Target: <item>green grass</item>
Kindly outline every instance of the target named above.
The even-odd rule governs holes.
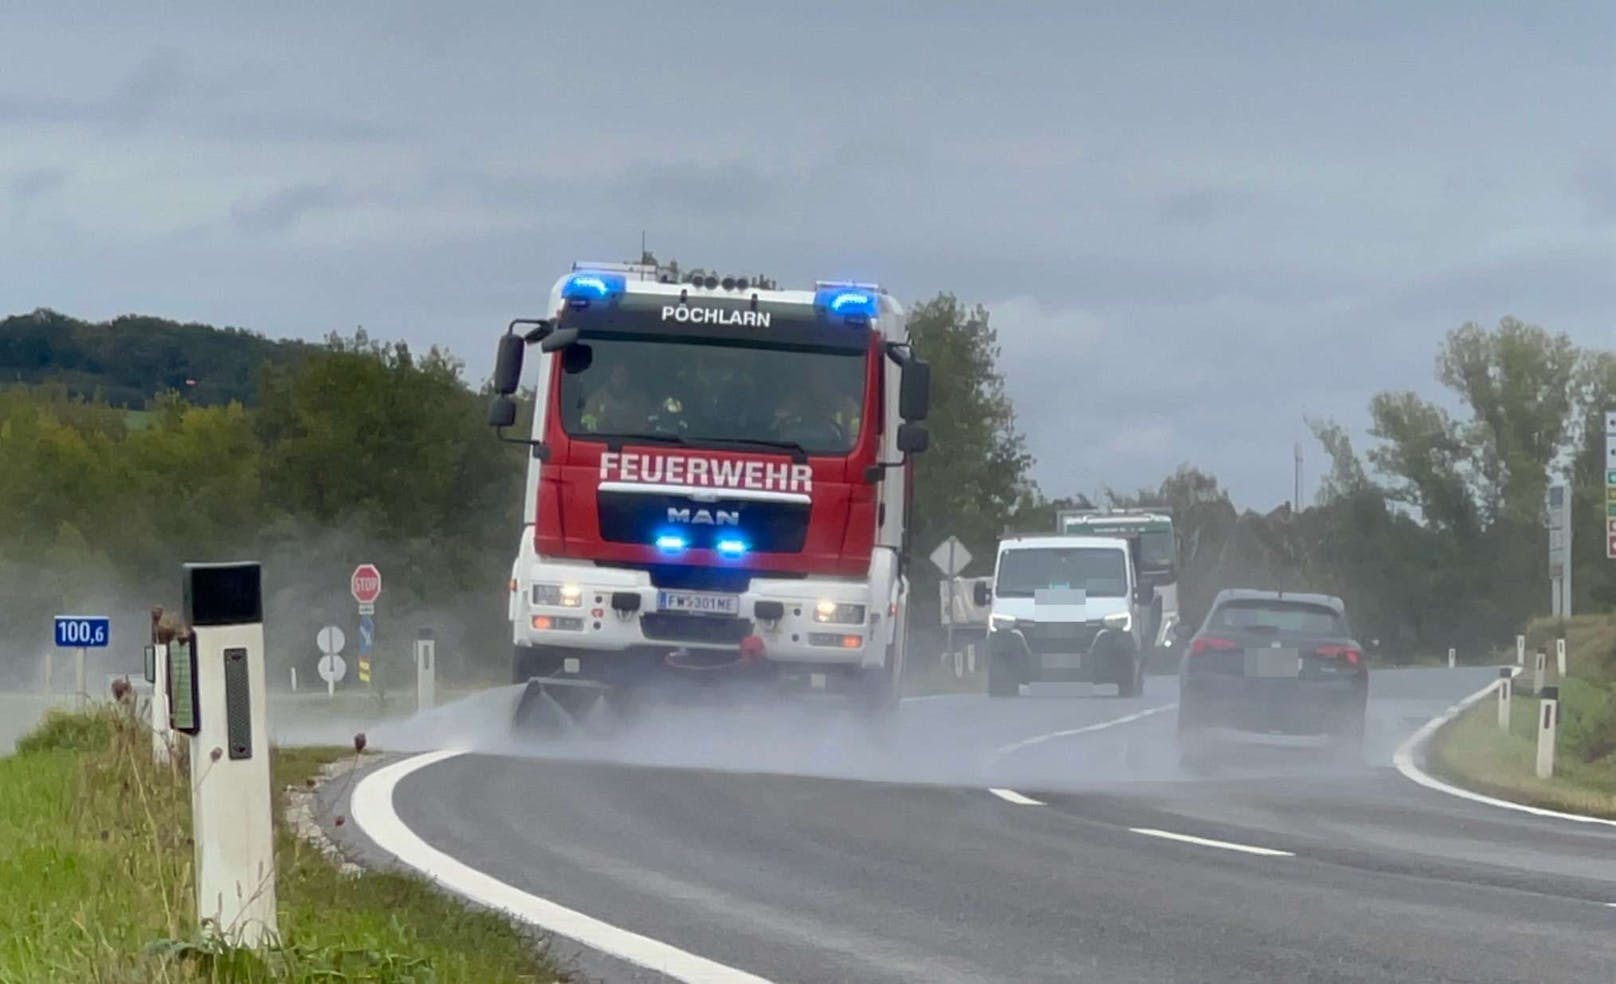
[[[380,872],[349,878],[279,824],[276,851],[280,944],[259,957],[219,951],[196,937],[186,769],[152,764],[149,736],[118,709],[107,707],[83,714],[52,713],[38,731],[20,741],[16,755],[0,760],[0,983],[91,981],[112,984],[207,982],[535,982],[565,979],[538,941],[501,916],[467,908],[419,878]],[[273,764],[276,789],[309,782],[324,764],[354,752],[335,749],[275,750]]]
[[[1559,811],[1616,818],[1616,761],[1608,756],[1590,762],[1568,752],[1574,740],[1570,707],[1574,698],[1562,701],[1562,740],[1557,748],[1555,776],[1545,781],[1535,776],[1537,699],[1517,693],[1512,703],[1509,733],[1499,729],[1495,699],[1485,699],[1439,731],[1429,751],[1429,765],[1434,773],[1463,787],[1505,799]],[[1567,690],[1575,692],[1577,681],[1567,681]]]

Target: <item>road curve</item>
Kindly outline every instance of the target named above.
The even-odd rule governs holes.
[[[898,733],[878,746],[828,713],[675,714],[632,741],[455,755],[407,774],[390,797],[400,822],[433,849],[515,888],[764,980],[809,982],[1208,981],[1580,981],[1616,979],[1616,831],[1521,815],[1442,795],[1409,782],[1388,766],[1398,741],[1494,675],[1493,669],[1381,671],[1374,676],[1367,767],[1330,770],[1306,748],[1243,746],[1217,775],[1180,774],[1172,746],[1174,680],[1154,679],[1141,699],[1047,695],[1006,702],[967,696],[907,701]],[[609,980],[666,979],[586,956],[585,969]],[[342,828],[351,848],[365,850],[362,834]]]

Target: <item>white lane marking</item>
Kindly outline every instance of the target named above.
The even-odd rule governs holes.
[[[996,749],[995,754],[1001,756],[1029,747],[1055,740],[1095,732],[1129,723],[1176,708],[1178,704],[1174,703],[1153,707],[1117,718],[1077,728],[1058,731],[1025,739],[1004,745]]]
[[[1279,857],[1295,857],[1292,852],[1217,840],[1150,828],[1129,828],[1131,832],[1147,836],[1260,856]]]
[[[448,750],[418,755],[379,769],[365,777],[352,791],[350,810],[354,822],[377,846],[447,888],[491,908],[503,911],[518,919],[607,954],[689,984],[771,984],[766,979],[715,962],[642,935],[615,926],[518,889],[481,872],[430,846],[403,823],[392,806],[396,784],[412,773],[465,752]]]
[[[1425,746],[1441,727],[1498,689],[1499,681],[1495,681],[1451,706],[1441,715],[1429,721],[1398,747],[1393,758],[1394,767],[1406,778],[1426,788],[1475,802],[1537,816],[1582,823],[1616,827],[1616,820],[1556,811],[1488,796],[1447,783],[1429,774],[1421,767]],[[1512,677],[1519,676],[1524,668],[1510,667]]]
[[[1005,788],[989,788],[988,792],[1001,799],[1017,805],[1032,806],[1047,805],[1041,801],[1028,797],[1013,790]]]

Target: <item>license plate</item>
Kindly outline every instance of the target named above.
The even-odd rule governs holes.
[[[1298,651],[1293,648],[1262,648],[1247,650],[1245,654],[1245,675],[1249,677],[1276,678],[1293,678],[1299,676],[1301,660]]]
[[[1050,669],[1081,669],[1083,661],[1082,654],[1074,653],[1046,653],[1039,656],[1042,667]]]
[[[1053,622],[1049,623],[1036,623],[1035,632],[1039,637],[1053,639],[1075,639],[1081,637],[1085,628],[1081,623],[1065,622]]]
[[[720,615],[737,615],[739,611],[739,596],[715,593],[683,591],[665,591],[658,591],[658,611],[671,612]]]

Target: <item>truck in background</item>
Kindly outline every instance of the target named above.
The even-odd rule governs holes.
[[[1180,618],[1178,583],[1179,562],[1176,535],[1171,514],[1163,509],[1073,509],[1059,511],[1055,530],[1060,533],[1124,538],[1128,541],[1142,589],[1150,591],[1141,637],[1147,646],[1164,649],[1174,646],[1175,628]]]
[[[513,321],[499,344],[490,421],[502,438],[531,449],[508,606],[514,641],[513,678],[535,695],[561,684],[588,682],[599,691],[636,686],[664,674],[720,680],[728,671],[753,679],[806,678],[813,687],[846,692],[864,709],[881,715],[895,710],[907,636],[912,456],[926,450],[930,367],[911,352],[903,308],[877,285],[821,281],[811,290],[780,290],[753,280],[701,274],[680,281],[669,269],[647,264],[585,263],[555,282],[543,319]],[[530,435],[510,438],[525,352],[536,347],[536,397]]]

